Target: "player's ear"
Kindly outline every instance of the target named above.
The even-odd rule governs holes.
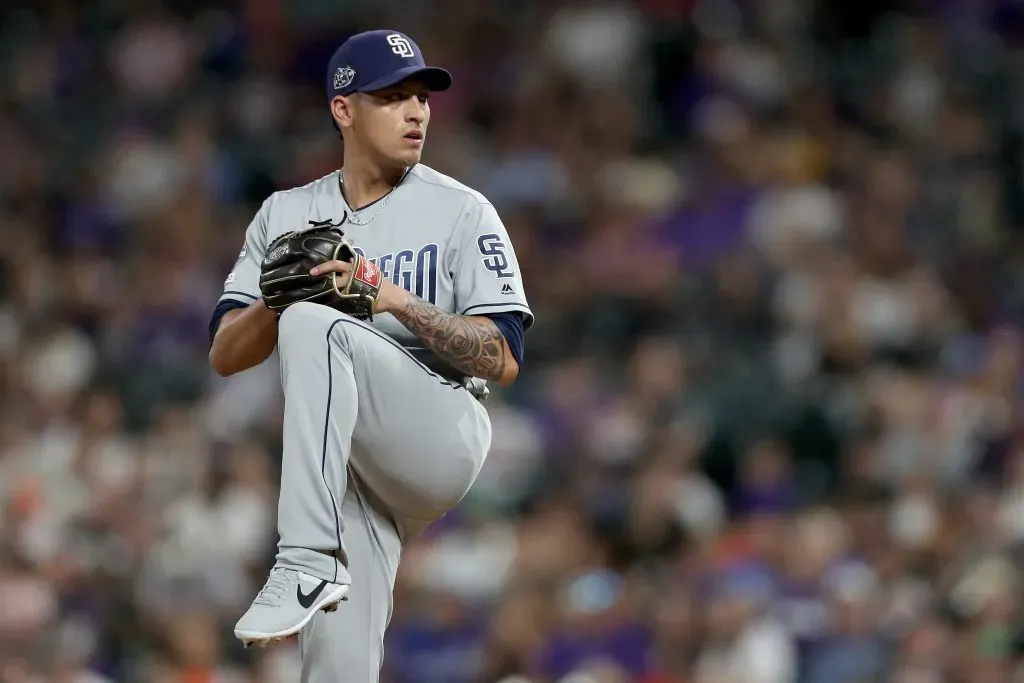
[[[338,96],[330,102],[331,113],[333,118],[339,129],[343,130],[352,126],[353,102],[352,97]]]

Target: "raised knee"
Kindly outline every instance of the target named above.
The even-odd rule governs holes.
[[[456,507],[468,493],[477,477],[482,464],[481,460],[468,452],[461,453],[456,449],[446,455],[443,463],[439,463],[438,467],[426,472],[421,471],[416,481],[411,483],[412,493],[407,499],[411,504],[410,517],[426,521],[438,519]]]

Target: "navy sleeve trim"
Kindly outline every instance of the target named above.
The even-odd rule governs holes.
[[[462,315],[483,315],[487,316],[495,313],[514,312],[521,312],[524,316],[524,330],[528,330],[533,326],[534,320],[534,316],[531,310],[524,304],[513,302],[504,302],[500,303],[491,303],[477,304],[469,307],[462,311]],[[493,313],[479,312],[490,309]]]
[[[249,304],[230,299],[226,299],[219,302],[212,315],[209,325],[209,343],[212,348],[213,341],[222,319],[225,314],[232,310],[247,308]]]
[[[502,333],[516,362],[522,368],[524,355],[524,325],[523,314],[519,312],[499,312],[485,316],[493,321]]]
[[[509,309],[515,308],[529,313],[530,311],[525,305],[517,303],[486,303],[482,304],[476,304],[465,309],[462,314],[468,314],[472,311],[479,309],[510,308]]]
[[[250,294],[246,292],[229,290],[222,293],[222,298],[229,295],[235,295],[244,297],[254,301],[260,297]]]

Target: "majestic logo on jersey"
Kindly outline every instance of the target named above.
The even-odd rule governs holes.
[[[243,244],[243,245],[238,256],[238,261],[240,261],[246,257],[247,253],[247,246]]]
[[[514,271],[507,253],[507,247],[500,236],[494,233],[482,235],[478,238],[477,243],[480,254],[484,257],[483,262],[486,269],[494,273],[497,278],[514,278]]]
[[[392,52],[404,58],[413,58],[415,54],[408,39],[402,35],[397,33],[388,35],[386,39],[388,44],[392,46]]]
[[[354,80],[356,73],[352,67],[348,66],[342,66],[337,69],[333,77],[333,86],[335,90],[340,90],[349,86]]]
[[[382,255],[363,261],[368,276],[370,267],[375,269],[380,276],[432,303],[437,304],[437,274],[439,251],[438,245],[432,243],[424,246],[417,251],[407,250]],[[365,253],[357,245],[354,250],[361,255]]]

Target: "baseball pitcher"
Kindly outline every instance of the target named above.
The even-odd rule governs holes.
[[[279,550],[268,580],[234,630],[245,645],[269,643],[299,633],[306,683],[375,683],[378,679],[402,542],[455,506],[473,484],[489,449],[492,429],[482,401],[488,380],[505,386],[516,379],[523,357],[524,333],[533,322],[512,244],[495,208],[479,193],[419,162],[430,120],[429,93],[449,88],[452,76],[445,70],[425,65],[418,45],[399,31],[381,30],[354,35],[337,49],[329,64],[325,83],[330,112],[344,142],[343,168],[305,186],[271,194],[248,227],[244,244],[211,321],[211,365],[225,377],[262,363],[278,347],[284,396],[283,465],[278,514]]]

